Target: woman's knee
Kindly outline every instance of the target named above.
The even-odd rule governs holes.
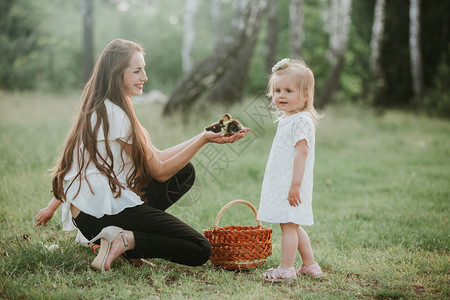
[[[212,251],[211,245],[209,241],[205,238],[199,245],[199,249],[198,253],[191,263],[192,266],[200,266],[204,264],[210,259]]]
[[[192,186],[195,180],[196,173],[195,175],[195,169],[192,163],[190,161],[186,166],[181,169],[175,176],[179,175],[177,176],[181,177],[181,181],[180,183]]]

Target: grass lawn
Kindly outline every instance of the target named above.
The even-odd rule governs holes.
[[[325,274],[320,280],[301,277],[297,281],[271,285],[259,279],[259,274],[280,262],[280,228],[275,224],[263,224],[273,227],[273,253],[265,266],[248,272],[233,272],[216,269],[209,263],[202,267],[186,267],[155,259],[156,268],[136,268],[119,260],[113,266],[113,271],[103,274],[90,270],[89,265],[96,255],[90,249],[74,242],[75,232],[62,232],[60,209],[46,227],[34,228],[36,213],[50,201],[51,178],[49,169],[58,155],[78,104],[78,95],[16,94],[0,93],[0,298],[13,299],[296,299],[350,299],[370,298],[381,299],[450,298],[449,212],[450,170],[450,122],[391,110],[377,117],[371,110],[337,105],[328,107],[316,133],[316,154],[313,208],[315,225],[304,229],[309,233],[316,259],[322,267]],[[234,199],[245,199],[258,206],[261,185],[266,162],[276,128],[261,99],[250,99],[243,104],[227,111],[252,129],[245,138],[233,145],[208,145],[194,158],[198,179],[193,189],[168,211],[200,230],[211,227],[218,212],[225,204]],[[179,117],[161,118],[161,104],[135,105],[136,114],[158,148],[165,148],[193,136],[224,113],[220,108],[203,108],[201,116],[193,114],[188,120]],[[228,209],[220,220],[220,225],[254,225],[255,219],[250,209],[242,205],[235,205]],[[46,249],[53,244],[59,245],[54,251]],[[297,265],[302,263],[298,256]]]

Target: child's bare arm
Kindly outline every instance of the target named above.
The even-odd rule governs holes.
[[[41,209],[38,213],[36,217],[36,222],[35,226],[44,225],[48,224],[47,223],[52,217],[57,208],[61,205],[62,202],[53,197],[51,201],[49,203],[46,208]]]
[[[288,200],[291,206],[296,206],[300,205],[301,201],[300,194],[300,189],[305,169],[307,154],[308,156],[308,147],[307,143],[305,139],[304,139],[296,143],[295,149],[295,153],[293,174],[291,186],[289,191]]]

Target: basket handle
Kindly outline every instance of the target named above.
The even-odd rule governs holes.
[[[263,227],[260,221],[256,219],[257,217],[257,212],[255,207],[249,202],[245,200],[241,200],[237,199],[239,200],[234,200],[225,205],[219,212],[217,216],[214,224],[213,229],[217,228],[218,226],[219,221],[222,215],[225,211],[227,209],[231,206],[238,203],[246,204],[248,206],[253,210],[258,227]]]

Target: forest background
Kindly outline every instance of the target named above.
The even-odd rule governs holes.
[[[240,19],[249,28],[247,11],[256,10],[259,22],[247,40],[255,39],[253,47],[235,58],[235,64],[245,65],[247,70],[239,70],[242,94],[232,95],[233,99],[225,99],[213,90],[217,81],[195,97],[207,101],[237,102],[246,96],[264,93],[268,71],[273,63],[284,57],[302,57],[316,74],[317,105],[322,106],[332,101],[357,102],[376,107],[378,111],[391,107],[422,111],[446,117],[450,116],[449,18],[450,2],[433,0],[426,1],[406,0],[391,1],[375,0],[360,1],[338,0],[267,0],[261,1],[203,0],[189,1],[173,0],[167,1],[145,0],[96,0],[70,1],[48,0],[7,0],[0,3],[0,90],[7,91],[35,90],[53,92],[81,90],[95,58],[107,43],[115,38],[131,39],[142,44],[146,51],[147,70],[150,80],[144,89],[157,89],[171,96],[165,112],[179,105],[173,97],[184,78],[192,77],[197,65],[226,48],[226,42],[236,35],[233,29]],[[383,7],[381,16],[376,14],[376,6]],[[241,43],[239,52],[249,43]],[[417,7],[416,19],[414,15],[413,6]],[[233,69],[231,62],[225,69]],[[198,99],[191,99],[187,106]],[[187,91],[181,86],[184,96]],[[212,88],[210,95],[205,92]]]
[[[281,294],[284,299],[450,299],[449,225],[450,137],[449,1],[427,0],[196,0],[0,0],[0,299],[279,299]],[[249,272],[230,272],[215,268],[210,263],[198,268],[182,266],[159,260],[152,260],[158,267],[137,269],[118,259],[110,273],[100,274],[88,269],[95,253],[74,241],[75,233],[62,231],[60,209],[46,226],[35,227],[35,215],[50,199],[50,168],[59,152],[79,102],[80,92],[96,57],[108,42],[118,37],[137,41],[145,47],[148,81],[144,87],[146,95],[156,89],[167,95],[166,102],[139,105],[139,97],[135,107],[136,114],[159,148],[166,148],[196,134],[226,110],[252,129],[241,142],[223,147],[208,145],[193,159],[198,175],[194,188],[169,211],[199,230],[211,227],[220,207],[234,199],[247,199],[257,206],[266,160],[277,127],[268,111],[265,93],[267,77],[274,63],[284,57],[303,57],[316,76],[316,104],[326,113],[317,130],[314,188],[314,209],[315,225],[307,229],[313,244],[316,259],[326,274],[319,280],[302,277],[297,281],[278,285],[266,284],[258,275],[281,261],[281,229],[273,223],[273,252],[265,265]],[[251,225],[255,221],[251,211],[235,206],[221,220],[221,225]],[[178,112],[192,112],[190,120],[183,118]]]

